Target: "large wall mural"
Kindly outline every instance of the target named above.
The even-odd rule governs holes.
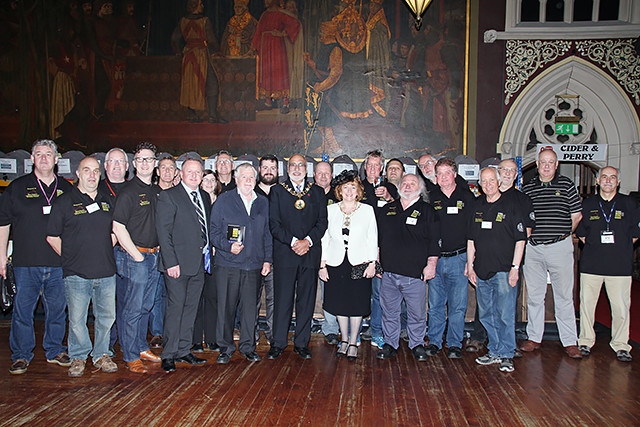
[[[6,23],[0,44],[6,48],[0,52],[0,112],[7,114],[20,109],[22,126],[31,121],[31,126],[66,145],[98,150],[127,138],[113,136],[121,123],[138,122],[137,131],[131,138],[140,139],[146,131],[151,139],[161,123],[190,128],[166,148],[175,151],[197,149],[209,135],[213,144],[226,138],[227,148],[259,155],[267,150],[284,156],[296,151],[317,157],[321,155],[362,157],[369,149],[383,147],[387,155],[416,157],[424,152],[459,154],[463,143],[465,60],[467,0],[435,0],[427,11],[419,31],[402,0],[197,0],[162,2],[156,0],[96,1],[68,0],[43,12],[41,2],[3,2],[2,20]],[[50,95],[44,100],[20,98],[15,88],[27,84],[34,93],[40,88]],[[22,81],[14,81],[20,68],[31,70]],[[109,136],[93,137],[101,129],[109,129]]]

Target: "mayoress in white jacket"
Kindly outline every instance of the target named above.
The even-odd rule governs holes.
[[[371,279],[375,274],[375,262],[378,257],[378,235],[375,215],[372,206],[360,203],[365,191],[355,171],[344,171],[331,182],[339,202],[328,206],[328,228],[322,240],[322,255],[319,276],[325,282],[324,295],[324,310],[336,316],[340,327],[341,339],[337,353],[338,356],[346,356],[350,360],[356,360],[358,352],[356,342],[363,316],[370,314]],[[354,279],[352,274],[361,272],[362,277]]]

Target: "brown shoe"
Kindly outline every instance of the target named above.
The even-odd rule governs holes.
[[[466,343],[465,350],[466,352],[475,353],[479,352],[480,351],[484,348],[484,343],[477,340],[472,339],[468,339]]]
[[[583,358],[582,354],[577,345],[571,345],[565,347],[565,351],[570,358],[577,359],[581,359]]]
[[[140,359],[151,362],[155,363],[159,363],[161,362],[161,358],[149,350],[140,353]]]
[[[529,340],[525,340],[518,348],[520,350],[526,352],[531,352],[536,350],[540,348],[541,347],[541,343]]]
[[[139,359],[132,362],[126,362],[126,367],[133,373],[142,374],[146,374],[148,371],[143,363],[140,359]]]

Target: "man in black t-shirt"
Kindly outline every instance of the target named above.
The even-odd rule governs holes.
[[[409,338],[409,345],[416,360],[426,362],[427,356],[424,346],[424,338],[426,331],[426,282],[435,276],[440,250],[440,224],[432,207],[423,200],[425,185],[421,178],[413,174],[407,174],[402,178],[399,191],[400,199],[386,205],[378,214],[380,262],[384,271],[380,288],[380,303],[382,311],[382,325],[385,343],[376,356],[380,359],[388,359],[396,356],[399,343],[401,324],[401,303],[404,298],[407,308],[407,330]]]
[[[578,343],[582,356],[588,356],[596,338],[593,327],[595,311],[601,288],[604,282],[611,307],[612,325],[610,346],[616,353],[617,359],[624,362],[630,362],[632,358],[630,353],[629,334],[631,291],[633,260],[633,246],[640,235],[640,209],[636,200],[617,191],[620,180],[619,172],[615,167],[608,166],[599,171],[597,181],[600,188],[599,195],[595,195],[585,200],[582,206],[582,219],[576,230],[576,234],[584,244],[579,264],[580,276],[580,333]]]
[[[52,203],[57,197],[72,189],[71,184],[55,174],[54,169],[58,159],[57,145],[51,140],[37,140],[33,145],[31,157],[33,164],[33,172],[15,180],[8,186],[0,200],[0,275],[6,278],[7,250],[10,228],[13,234],[13,250],[12,259],[18,292],[14,301],[10,334],[10,344],[13,362],[9,370],[12,375],[25,373],[30,362],[34,358],[33,350],[35,346],[34,321],[34,312],[41,295],[45,313],[45,331],[43,344],[48,362],[67,367],[71,364],[63,342],[66,331],[65,292],[60,256],[56,254],[46,241],[46,229]]]
[[[151,183],[156,161],[156,148],[152,143],[142,142],[136,149],[134,157],[136,176],[124,186],[117,198],[113,216],[113,231],[120,243],[117,255],[118,274],[126,281],[123,314],[124,327],[120,339],[123,356],[129,370],[135,373],[148,373],[141,359],[157,363],[161,362],[161,358],[151,352],[146,339],[149,315],[154,303],[154,299],[159,280],[158,262],[159,254],[159,245],[155,224],[155,214],[158,195],[161,190],[158,186]]]
[[[514,324],[515,318],[516,285],[519,278],[519,270],[523,255],[527,236],[521,211],[515,199],[501,194],[499,190],[500,180],[496,168],[487,167],[481,171],[480,182],[484,195],[477,199],[473,216],[469,225],[469,237],[467,245],[467,273],[469,280],[476,288],[480,320],[487,331],[489,352],[485,355],[477,358],[476,362],[481,365],[500,364],[499,371],[510,372],[514,370],[513,361],[516,345]]]
[[[457,359],[462,357],[462,346],[468,297],[468,281],[464,273],[467,260],[467,227],[472,211],[475,198],[466,186],[458,185],[456,178],[458,175],[456,162],[449,158],[441,158],[435,165],[437,184],[429,194],[431,204],[440,220],[441,232],[441,250],[435,277],[429,283],[428,335],[429,343],[426,349],[427,356],[435,356],[442,348],[445,326],[449,358]]]
[[[76,174],[78,178],[77,187],[59,197],[53,205],[47,230],[47,240],[56,253],[61,254],[69,319],[69,331],[68,344],[71,363],[68,374],[72,377],[83,376],[87,357],[90,352],[95,366],[104,372],[115,372],[118,368],[109,355],[109,340],[110,330],[115,320],[116,268],[113,250],[112,225],[112,206],[107,195],[98,191],[100,172],[100,165],[93,157],[85,157],[79,164]],[[92,345],[87,324],[87,315],[90,301],[94,318],[94,345]]]

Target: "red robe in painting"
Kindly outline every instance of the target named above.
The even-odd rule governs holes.
[[[277,10],[265,10],[260,19],[252,43],[253,47],[258,53],[258,82],[257,80],[259,97],[269,97],[273,99],[288,98],[290,83],[288,69],[288,62],[284,36],[294,43],[300,30],[300,22],[295,18]]]

